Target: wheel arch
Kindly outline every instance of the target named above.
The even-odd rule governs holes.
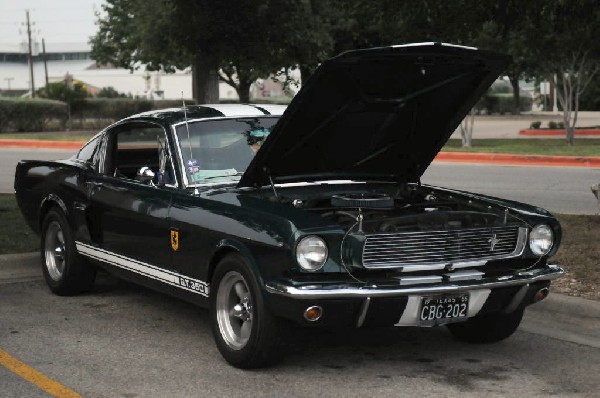
[[[46,215],[50,210],[51,208],[56,207],[60,208],[68,219],[69,212],[67,207],[64,201],[56,194],[50,193],[41,201],[39,211],[39,215],[38,226],[41,231],[42,224]]]
[[[207,281],[212,284],[212,281],[216,267],[222,259],[231,254],[237,254],[244,258],[251,271],[261,287],[264,286],[263,280],[258,270],[258,266],[256,260],[247,246],[239,241],[231,239],[222,239],[219,243],[209,263],[207,277]]]

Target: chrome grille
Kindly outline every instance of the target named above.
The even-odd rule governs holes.
[[[371,234],[367,236],[363,251],[363,264],[365,268],[394,268],[399,267],[409,270],[419,270],[442,269],[451,263],[456,268],[478,265],[482,265],[489,260],[501,258],[513,257],[521,254],[526,241],[527,229],[515,226],[501,226],[490,228],[481,228],[445,231],[429,231]]]

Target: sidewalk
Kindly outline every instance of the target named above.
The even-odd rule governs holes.
[[[519,130],[529,129],[532,122],[537,121],[542,121],[542,127],[547,127],[549,121],[562,122],[562,113],[544,112],[529,112],[518,115],[479,115],[475,116],[474,129],[473,138],[478,139],[505,138],[551,138],[562,139],[564,135],[554,136],[543,136],[535,137],[520,135]],[[595,112],[579,111],[577,126],[582,127],[600,126],[600,112]],[[460,139],[460,129],[458,129],[452,134],[451,138]],[[576,136],[577,139],[597,138],[597,136]]]
[[[544,301],[528,307],[527,311],[520,328],[523,331],[584,345],[600,348],[600,301],[590,300],[552,293]],[[38,252],[31,253],[0,255],[0,289],[3,284],[38,281],[43,279],[40,261],[40,256]]]

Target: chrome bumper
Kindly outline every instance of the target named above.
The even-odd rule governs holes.
[[[293,286],[279,282],[266,282],[266,288],[267,292],[288,297],[300,299],[341,298],[351,298],[384,297],[410,295],[422,295],[452,293],[484,289],[489,289],[512,286],[521,286],[540,281],[552,280],[564,274],[564,270],[557,265],[547,265],[541,268],[506,275],[475,280],[469,280],[458,282],[450,282],[413,286],[391,287],[387,285],[383,287],[371,284],[316,284]]]

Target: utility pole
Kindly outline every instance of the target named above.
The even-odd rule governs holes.
[[[48,75],[47,60],[46,55],[45,40],[46,39],[42,38],[42,48],[43,58],[45,73],[45,79],[46,87],[47,87],[49,83],[48,80]]]
[[[554,88],[553,99],[553,112],[558,112],[557,97],[557,89],[556,85],[558,84],[555,84],[553,90]],[[554,78],[554,82],[558,83],[557,76],[555,73]]]
[[[26,10],[26,23],[27,27],[28,45],[28,60],[30,72],[31,90],[31,97],[34,98],[35,96],[35,86],[34,82],[33,63],[32,47],[31,32],[31,26],[30,21],[29,10]]]

